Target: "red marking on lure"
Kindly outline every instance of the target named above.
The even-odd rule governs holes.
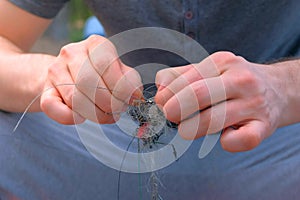
[[[144,123],[143,125],[138,128],[137,135],[138,138],[143,138],[144,134],[145,136],[146,130],[147,129],[149,124],[148,123]]]

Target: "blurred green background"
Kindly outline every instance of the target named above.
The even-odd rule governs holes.
[[[57,55],[59,52],[61,47],[71,42],[75,42],[83,40],[83,30],[85,22],[88,17],[92,15],[92,14],[88,8],[83,2],[82,0],[71,0],[59,13],[54,20],[42,37],[38,40],[32,48],[31,52],[47,53],[53,55]]]
[[[88,8],[85,3],[84,4],[82,0],[72,0],[70,1],[69,10],[70,10],[69,15],[69,37],[70,41],[74,42],[78,41],[82,39],[82,33],[84,25],[86,19],[92,15],[91,11]]]

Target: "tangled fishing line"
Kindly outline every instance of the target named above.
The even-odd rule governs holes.
[[[132,139],[126,148],[126,152],[128,152],[130,147],[135,139],[137,139],[138,145],[138,154],[147,151],[151,151],[155,147],[160,148],[156,146],[163,146],[167,145],[171,147],[174,155],[174,160],[178,160],[176,150],[173,144],[166,142],[161,142],[160,138],[171,131],[167,130],[177,128],[177,125],[167,120],[164,115],[155,102],[154,97],[156,90],[155,85],[150,85],[144,85],[144,99],[140,100],[134,100],[133,104],[127,107],[126,115],[130,117],[137,125],[135,132],[136,133],[132,133]],[[163,199],[159,193],[159,186],[162,185],[156,172],[152,171],[150,175],[148,183],[149,185],[148,191],[152,200],[161,200]],[[120,200],[120,185],[122,168],[126,155],[125,153],[120,167],[118,179],[118,186],[117,199]],[[155,165],[153,158],[149,165]],[[140,199],[142,199],[142,194],[140,194]],[[151,166],[148,167],[151,168]]]
[[[174,160],[178,160],[176,150],[173,144],[166,142],[161,142],[160,140],[162,136],[170,132],[169,129],[176,129],[177,125],[167,120],[164,115],[155,102],[154,97],[156,93],[156,87],[154,84],[144,85],[144,99],[134,99],[132,105],[128,105],[125,115],[135,122],[137,126],[136,130],[131,134],[132,138],[126,149],[120,168],[118,175],[118,184],[117,199],[120,199],[120,187],[122,169],[125,158],[128,151],[134,140],[137,140],[138,144],[138,153],[150,151],[154,149],[158,149],[158,146],[163,146],[167,145],[171,147],[174,156]],[[152,171],[150,175],[148,183],[149,187],[148,191],[152,200],[161,200],[163,199],[159,193],[159,186],[162,185],[156,172]],[[48,88],[35,97],[27,107],[19,119],[16,125],[12,131],[15,132],[31,106],[43,93],[54,88]],[[55,87],[69,86],[71,85],[76,86],[76,84],[60,84]],[[150,168],[155,164],[153,159],[149,167]],[[107,89],[105,88],[97,87],[97,89]],[[140,194],[140,199],[142,199],[142,194]],[[171,138],[175,136],[173,135]],[[141,188],[141,182],[140,185]]]

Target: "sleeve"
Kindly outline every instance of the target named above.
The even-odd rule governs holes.
[[[9,0],[10,2],[19,7],[31,13],[40,17],[46,18],[51,19],[49,18],[54,18],[56,15],[61,9],[65,4],[65,3],[69,1],[70,0]]]

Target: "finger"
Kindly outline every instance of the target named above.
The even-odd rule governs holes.
[[[107,113],[112,113],[111,104],[111,94],[103,83],[102,79],[98,76],[92,68],[84,67],[89,65],[88,64],[81,67],[82,71],[80,76],[75,78],[78,79],[76,84],[73,84],[76,86],[64,85],[59,85],[61,75],[59,74],[55,75],[56,79],[53,79],[54,84],[60,87],[57,87],[60,96],[64,99],[64,103],[71,109],[75,111],[84,117],[95,122],[102,123],[113,123],[114,121],[113,117],[106,114]],[[75,75],[78,68],[79,67],[75,65],[81,62],[75,62],[71,69],[67,70],[63,67],[59,67],[55,68],[65,72],[59,72],[65,75],[64,78],[64,82],[73,82],[73,78],[69,74]],[[122,110],[123,103],[118,105],[115,100],[114,104],[116,109]],[[101,87],[97,86],[97,82],[102,81]],[[94,71],[89,71],[88,69],[92,69]],[[97,101],[96,106],[95,105],[95,100]]]
[[[163,108],[165,114],[168,119],[175,122],[178,122],[187,118],[191,115],[199,110],[202,110],[211,106],[212,105],[219,103],[228,99],[227,96],[222,78],[223,77],[215,77],[211,78],[200,80],[190,84],[168,100]]]
[[[155,80],[156,80],[156,82],[157,90],[160,91],[162,90],[177,78],[189,70],[190,70],[191,66],[189,65],[186,66],[171,68],[164,69],[157,72]]]
[[[112,91],[109,90],[103,80],[97,73],[92,65],[89,61],[89,59],[87,59],[85,63],[80,67],[80,72],[79,70],[78,74],[72,74],[77,77],[72,78],[76,80],[76,88],[82,93],[92,102],[100,109],[105,113],[110,113],[121,112],[123,109],[124,103],[116,99],[112,96]]]
[[[245,102],[245,100],[237,99],[233,99],[235,100],[231,100],[217,104],[196,114],[192,117],[181,122],[179,126],[179,132],[183,138],[191,140],[197,138],[204,136],[208,134],[216,133],[225,128],[229,127],[254,119],[259,111],[258,109],[253,108],[254,101]]]
[[[200,63],[187,65],[185,66],[167,69],[161,70],[157,73],[156,79],[157,87],[158,85],[158,90],[161,90],[168,86],[174,81],[178,78],[180,78],[179,82],[182,80],[185,81],[183,83],[187,82],[184,80],[190,80],[186,83],[190,83],[205,78],[209,78],[218,76],[223,73],[228,68],[223,65],[227,62],[223,62],[226,60],[230,57],[235,57],[235,55],[229,52],[219,52],[214,54],[213,54],[202,61]],[[185,78],[181,79],[181,75]],[[187,85],[183,85],[184,88]],[[175,91],[177,90],[173,90],[171,91]],[[180,84],[177,85],[180,86]]]
[[[160,71],[157,77],[156,82],[160,87],[156,96],[156,102],[163,106],[166,102],[181,90],[186,87],[193,82],[214,77],[217,77],[221,75],[233,65],[231,64],[239,60],[237,56],[229,52],[218,52],[206,58],[198,64],[194,64],[181,67],[180,71],[175,70],[178,68],[172,68],[172,70],[168,69]]]
[[[142,97],[141,85],[142,85],[140,76],[134,69],[124,65],[119,59],[118,55],[113,45],[107,40],[106,42],[102,43],[95,48],[89,50],[89,58],[92,65],[97,72],[102,78],[105,84],[113,93],[116,98],[128,103],[129,103],[133,96],[140,98]]]
[[[78,90],[74,93],[73,104],[73,110],[75,111],[85,118],[100,124],[109,124],[114,123],[117,119],[118,121],[119,115],[117,114],[113,115],[110,113],[106,113],[101,109],[100,109],[95,105],[93,101],[92,101],[88,98],[82,93]]]
[[[88,49],[84,46],[88,43],[92,41],[88,40],[77,43],[74,43],[64,46],[61,50],[57,58],[55,63],[49,68],[48,73],[48,77],[54,86],[61,85],[57,88],[63,99],[66,104],[72,109],[72,100],[74,88],[78,82],[75,83],[76,77],[77,79],[79,73],[82,68],[82,65],[88,61],[87,50]],[[74,86],[70,85],[74,82]]]
[[[52,85],[48,84],[49,85],[44,92],[41,97],[41,108],[49,117],[58,122],[62,124],[78,124],[84,122],[85,119],[80,115],[77,113],[72,111],[72,109],[65,104],[63,99],[62,99],[60,94],[56,88]]]
[[[162,106],[164,106],[167,101],[177,92],[175,91],[179,91],[185,87],[185,86],[199,78],[199,79],[202,77],[195,77],[195,79],[191,79],[191,80],[187,79],[183,74],[187,73],[190,70],[194,68],[192,65],[188,65],[188,66],[166,69],[159,71],[156,77],[156,84],[158,88],[155,98],[156,103]]]
[[[72,85],[74,82],[67,68],[66,63],[60,60],[58,60],[50,67],[49,68],[48,73],[49,83],[52,87],[55,87],[58,93],[57,95],[61,98],[63,103],[64,103],[70,108],[72,108],[72,97],[75,83],[74,85]]]
[[[237,129],[229,128],[225,129],[221,137],[221,144],[224,150],[226,150],[232,152],[237,152],[250,150],[259,145],[261,142],[265,137],[265,131],[266,133],[265,127],[263,122],[256,120],[252,120],[241,126]]]
[[[139,74],[135,69],[127,66],[121,63],[121,68],[123,75],[116,83],[114,87],[112,95],[118,99],[126,100],[124,101],[127,103],[132,104],[133,100],[139,100],[143,98],[143,87],[140,75]]]
[[[67,70],[60,72],[61,74],[56,74],[54,81],[57,83],[60,79],[62,74],[65,74],[66,77],[71,76],[71,80],[76,80],[76,89],[71,91],[70,88],[65,87],[60,89],[60,92],[63,97],[68,99],[68,106],[72,108],[71,101],[74,105],[73,96],[73,92],[78,92],[75,90],[77,89],[81,91],[84,95],[90,99],[90,101],[95,103],[99,108],[95,110],[101,109],[105,113],[112,113],[111,99],[112,97],[111,93],[100,76],[97,73],[91,64],[88,55],[88,48],[92,48],[104,41],[103,37],[91,37],[85,41],[78,43],[65,46],[60,52],[59,59],[68,61],[67,66]],[[124,103],[115,103],[118,101],[114,101],[114,108],[120,111]],[[64,69],[64,66],[59,67]]]

